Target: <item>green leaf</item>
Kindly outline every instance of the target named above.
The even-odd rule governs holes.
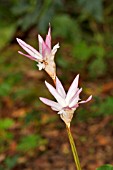
[[[93,16],[96,20],[101,22],[102,20],[103,22],[103,1],[101,0],[95,0],[97,1],[91,0],[77,0],[79,5],[81,5],[83,9],[82,11],[84,15],[89,14]]]
[[[12,74],[8,73],[7,77],[6,75],[4,80],[0,85],[0,96],[7,96],[14,90],[12,90],[14,86],[18,83],[19,83],[22,78],[22,75],[23,74],[19,73],[15,72],[17,73],[10,73]]]
[[[13,123],[14,125],[14,121],[12,119],[8,118],[4,119],[1,119],[0,122],[0,129],[3,129],[4,130],[9,128],[12,127]]]
[[[57,59],[57,61],[58,65],[62,67],[63,68],[67,68],[69,64],[69,62],[65,60],[64,60],[62,56],[59,56]]]
[[[5,46],[6,46],[13,36],[16,30],[16,25],[14,24],[8,24],[10,25],[0,26],[0,50]]]
[[[8,82],[3,82],[0,86],[0,96],[8,96],[10,94],[12,87],[12,85],[7,83]]]
[[[80,61],[87,61],[91,56],[92,48],[88,46],[88,44],[84,41],[82,41],[78,43],[74,46],[73,51],[73,56]]]
[[[33,149],[41,145],[45,145],[47,142],[47,140],[42,138],[40,135],[37,135],[33,134],[28,136],[23,137],[18,145],[17,149],[20,151],[21,151],[25,152]]]
[[[103,58],[95,58],[89,66],[89,70],[90,76],[94,78],[104,75],[106,71],[107,67],[106,63]]]
[[[104,165],[100,167],[95,170],[113,170],[113,166],[111,165]]]
[[[71,42],[76,41],[76,42],[80,41],[81,38],[80,29],[76,21],[72,19],[69,15],[63,14],[62,15],[58,15],[54,17],[52,24],[55,29],[52,31],[54,31],[53,34],[54,37],[59,37],[59,36],[66,39],[69,43],[70,40]],[[75,29],[72,29],[73,28]]]
[[[106,52],[105,51],[105,50],[102,46],[94,45],[91,47],[91,51],[93,55],[94,54],[97,58],[103,58],[104,57]]]
[[[12,169],[17,163],[18,159],[18,155],[16,155],[12,157],[7,157],[5,161],[5,165],[7,166],[8,170]]]
[[[97,106],[99,116],[100,115],[112,115],[113,113],[113,97],[107,97],[103,102],[103,100],[99,103],[99,107]]]
[[[13,15],[18,16],[24,14],[28,11],[29,11],[30,5],[28,2],[20,0],[20,1],[15,2],[11,9],[11,10],[13,14]]]

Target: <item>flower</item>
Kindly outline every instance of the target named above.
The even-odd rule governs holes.
[[[59,43],[54,46],[52,50],[51,47],[51,29],[49,26],[48,34],[46,36],[45,42],[43,39],[40,35],[38,35],[39,47],[39,52],[31,46],[20,39],[18,38],[17,37],[17,41],[19,44],[28,54],[25,54],[20,51],[17,51],[21,54],[31,59],[32,60],[34,60],[39,63],[36,65],[39,67],[39,71],[40,70],[44,69],[52,78],[54,81],[56,77],[56,66],[54,61],[54,57],[56,52],[59,47]]]
[[[78,101],[80,100],[79,96],[82,90],[82,88],[79,89],[78,87],[79,75],[77,75],[73,81],[67,93],[67,95],[59,79],[56,76],[56,89],[51,85],[47,82],[45,80],[45,83],[47,87],[50,92],[55,98],[58,101],[56,102],[55,102],[51,100],[41,97],[40,98],[41,101],[47,105],[51,106],[51,109],[58,112],[58,114],[60,114],[61,119],[65,122],[68,127],[70,126],[70,123],[72,119],[73,115],[74,112],[79,105],[80,104],[85,103],[91,100],[92,98],[92,94],[90,97],[89,96],[87,100],[83,101]]]

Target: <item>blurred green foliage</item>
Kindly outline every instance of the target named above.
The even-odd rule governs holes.
[[[113,2],[110,0],[106,1],[100,0],[96,1],[90,0],[75,0],[77,1],[72,0],[67,2],[60,0],[33,0],[35,1],[29,0],[19,0],[21,1],[15,0],[16,1],[10,0],[12,1],[1,1],[0,9],[0,36],[2,37],[0,41],[0,50],[13,38],[15,34],[18,29],[24,32],[31,30],[33,28],[37,29],[41,33],[45,33],[47,29],[49,21],[51,24],[53,28],[54,26],[53,32],[53,36],[57,38],[59,37],[63,39],[64,41],[61,46],[60,55],[64,56],[61,60],[61,57],[57,58],[58,65],[65,68],[69,68],[73,71],[78,72],[80,70],[88,71],[90,77],[95,78],[105,76],[109,68],[109,61],[113,61],[112,44],[113,46],[112,27],[111,25],[112,21],[112,10]],[[65,61],[65,55],[62,51],[66,51],[67,49],[64,44],[70,44],[69,49],[69,57],[74,59],[70,61]],[[11,87],[6,87],[7,91]]]
[[[13,168],[14,168],[18,161],[19,156],[18,155],[14,155],[16,156],[10,157],[8,156],[5,161],[5,165],[5,169],[10,170]],[[4,168],[0,168],[3,169],[4,169]]]
[[[111,165],[104,165],[100,167],[95,170],[113,170],[113,166]]]
[[[42,146],[47,144],[47,140],[42,138],[40,135],[33,134],[31,135],[27,135],[29,136],[22,137],[20,143],[18,145],[17,150],[23,152],[27,152],[36,148],[37,147]]]
[[[0,128],[1,130],[5,130],[11,127],[14,123],[12,119],[8,118],[0,120]]]
[[[113,109],[112,105],[113,101],[113,97],[109,96],[107,97],[103,100],[99,99],[101,100],[98,100],[98,103],[94,104],[92,107],[92,111],[95,112],[95,116],[99,116],[100,114],[100,116],[111,115],[113,114]]]
[[[14,168],[18,161],[19,156],[17,155],[13,155],[15,156],[7,156],[7,157],[4,162],[4,166],[3,164],[0,164],[0,170],[5,170],[3,169],[8,170],[12,170]]]
[[[0,122],[0,136],[1,136],[0,140],[0,144],[1,148],[0,146],[0,152],[5,151],[3,150],[7,150],[7,148],[11,140],[13,140],[13,133],[8,130],[13,126],[14,122],[13,120],[9,118],[4,118],[6,119],[1,119]]]

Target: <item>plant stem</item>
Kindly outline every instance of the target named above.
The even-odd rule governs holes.
[[[78,155],[77,152],[73,138],[69,127],[67,126],[66,125],[68,136],[70,143],[73,155],[76,167],[77,167],[77,170],[81,170],[81,168]]]

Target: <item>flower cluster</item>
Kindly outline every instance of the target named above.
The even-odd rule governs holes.
[[[39,47],[39,52],[31,46],[23,41],[21,39],[17,38],[17,41],[19,44],[28,54],[25,54],[20,51],[17,51],[21,54],[31,59],[32,60],[34,60],[39,63],[36,65],[39,67],[39,71],[40,70],[44,69],[50,76],[53,80],[55,79],[56,75],[56,66],[54,61],[55,53],[56,53],[58,48],[59,48],[59,43],[54,46],[52,50],[51,47],[51,29],[49,26],[48,34],[46,36],[45,42],[43,39],[40,35],[38,35]]]
[[[19,53],[39,63],[36,65],[39,67],[39,71],[40,70],[44,69],[50,76],[53,80],[55,84],[56,87],[55,88],[47,82],[45,80],[45,83],[47,87],[50,92],[55,98],[57,102],[41,97],[40,98],[41,101],[47,105],[49,105],[50,106],[52,110],[57,111],[61,118],[65,123],[68,127],[70,127],[70,123],[72,119],[74,112],[79,105],[80,104],[85,103],[91,100],[92,98],[92,96],[88,97],[88,99],[84,101],[80,101],[80,100],[79,96],[82,90],[82,88],[79,89],[78,87],[79,75],[76,76],[71,85],[67,93],[67,95],[65,91],[62,84],[56,75],[56,66],[54,61],[54,57],[56,52],[59,47],[59,43],[54,46],[52,50],[51,47],[51,28],[49,27],[48,33],[46,36],[45,42],[43,39],[40,35],[38,35],[39,45],[39,52],[35,49],[20,39],[18,37],[17,40],[19,44],[28,54],[25,54],[19,51]]]
[[[55,98],[58,101],[56,102],[55,102],[51,100],[44,98],[40,97],[40,100],[47,105],[51,106],[51,109],[58,112],[58,113],[62,119],[66,124],[66,125],[70,126],[70,123],[73,116],[73,114],[76,109],[79,105],[80,104],[85,103],[91,100],[92,96],[90,96],[87,100],[83,101],[80,101],[80,100],[79,96],[82,90],[82,88],[79,89],[78,86],[79,75],[77,75],[71,85],[67,93],[67,95],[59,79],[56,76],[56,88],[55,88],[51,85],[45,81],[45,83],[47,87],[50,92]]]

